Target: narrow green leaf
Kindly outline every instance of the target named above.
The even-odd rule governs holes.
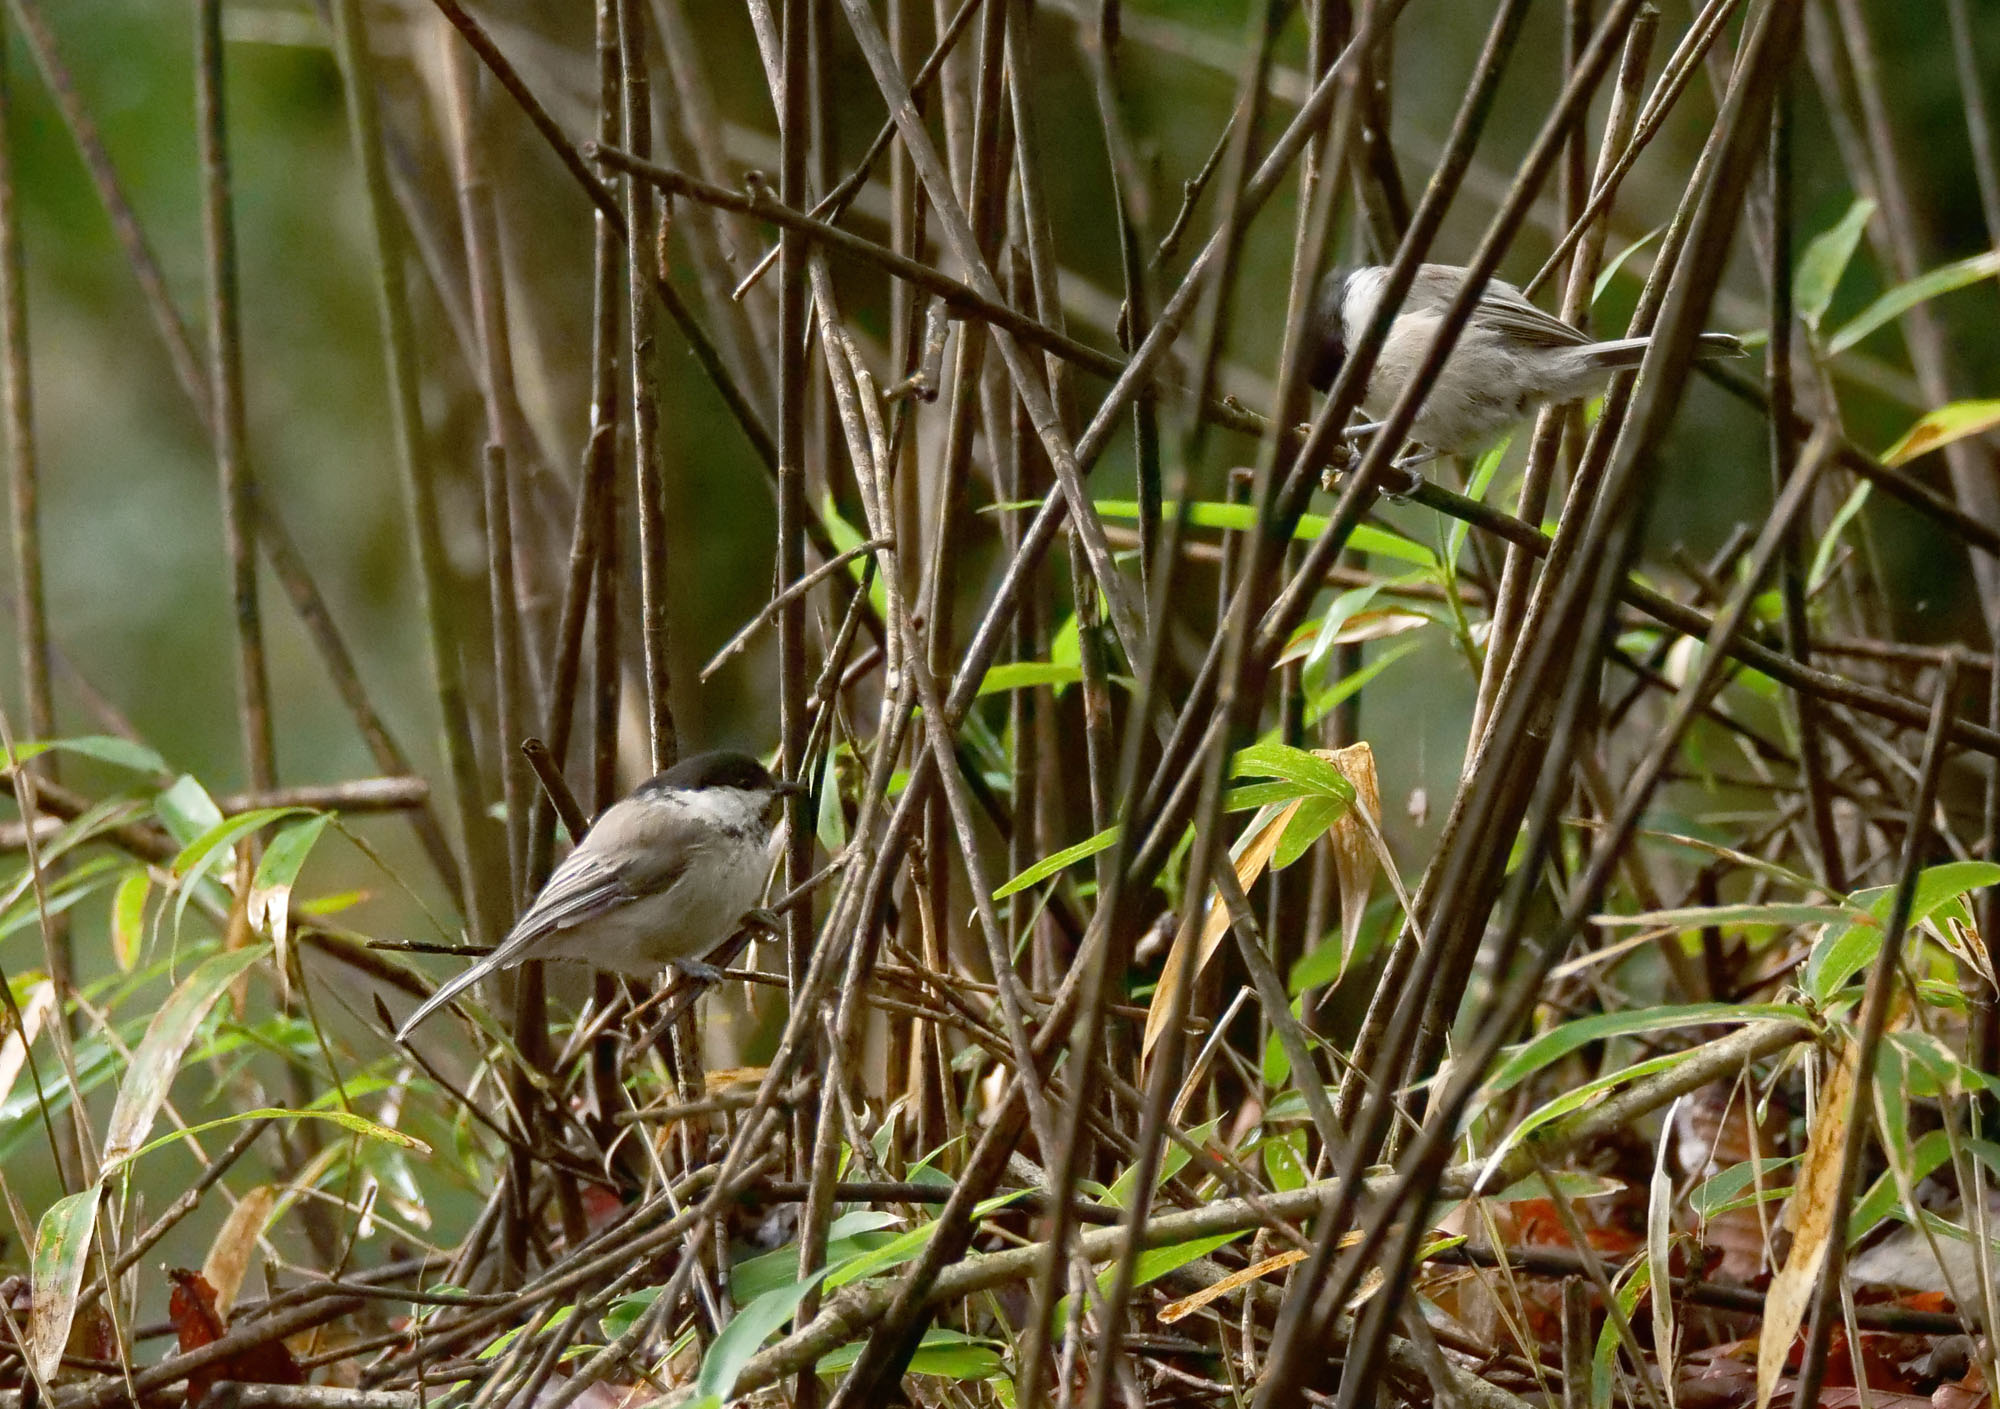
[[[1627,246],[1609,260],[1595,281],[1592,294],[1592,305],[1601,299],[1612,281],[1631,257],[1658,238],[1664,231],[1664,226],[1655,228]]]
[[[290,897],[300,871],[323,831],[332,820],[331,814],[320,813],[283,828],[271,839],[260,861],[248,900],[248,917],[252,927],[269,933],[276,947],[279,973],[287,972],[286,953]]]
[[[1354,694],[1370,685],[1383,671],[1420,648],[1422,642],[1406,641],[1382,652],[1357,670],[1343,677],[1327,689],[1310,693],[1304,711],[1303,723],[1308,726],[1315,725]]]
[[[1794,277],[1794,303],[1799,317],[1816,333],[1872,215],[1877,207],[1873,199],[1859,198],[1835,224],[1813,238],[1800,256]]]
[[[95,1214],[102,1186],[94,1183],[89,1188],[61,1199],[47,1209],[38,1223],[31,1265],[31,1295],[26,1332],[28,1361],[37,1378],[45,1382],[55,1375],[69,1335],[91,1245]]]
[[[120,1163],[129,1164],[156,1150],[208,1131],[255,1120],[276,1119],[324,1121],[368,1138],[399,1147],[427,1159],[432,1152],[428,1143],[414,1136],[351,1112],[337,1109],[304,1109],[256,1108],[205,1121],[161,1136],[135,1150]],[[107,1161],[107,1173],[115,1172]]]
[[[101,1171],[106,1174],[132,1156],[149,1131],[177,1073],[182,1056],[211,1007],[241,973],[267,953],[261,945],[217,954],[204,961],[179,985],[153,1017],[136,1051],[120,1089],[106,1130]]]
[[[1828,343],[1828,351],[1836,354],[1851,348],[1872,333],[1922,303],[2000,274],[2000,250],[1994,250],[1934,269],[1884,293],[1837,333]]]
[[[1690,1210],[1700,1219],[1709,1220],[1730,1209],[1745,1206],[1744,1195],[1752,1190],[1761,1176],[1765,1186],[1764,1198],[1768,1200],[1783,1192],[1772,1185],[1770,1175],[1797,1162],[1799,1156],[1766,1158],[1760,1161],[1742,1161],[1723,1170],[1705,1180],[1688,1195]],[[1756,1201],[1758,1196],[1752,1191],[1749,1200]]]
[[[1313,844],[1348,811],[1348,803],[1343,799],[1324,797],[1307,797],[1288,823],[1269,864],[1271,871],[1283,871],[1305,855]]]
[[[697,1398],[709,1396],[726,1401],[731,1395],[739,1375],[767,1339],[789,1320],[806,1293],[828,1274],[826,1268],[802,1280],[768,1292],[753,1301],[723,1328],[704,1356],[695,1388]]]
[[[1832,518],[1817,545],[1807,579],[1809,595],[1816,593],[1823,586],[1831,572],[1834,556],[1842,536],[1869,499],[1872,481],[1861,480],[1854,487]]]
[[[1411,563],[1431,570],[1439,566],[1434,552],[1399,534],[1368,525],[1357,525],[1349,536],[1350,547],[1378,556]],[[1198,501],[1190,507],[1189,520],[1195,527],[1252,532],[1258,527],[1256,506],[1213,501]],[[1329,520],[1323,515],[1307,514],[1301,516],[1291,536],[1296,540],[1311,541],[1325,531]],[[1105,500],[1095,503],[1100,515],[1111,518],[1135,519],[1140,515],[1137,501]],[[1179,511],[1175,500],[1163,503],[1163,514],[1172,515]]]
[[[230,817],[216,824],[183,847],[173,866],[179,889],[173,913],[173,932],[177,939],[185,911],[199,885],[214,871],[230,863],[236,842],[273,822],[289,816],[309,815],[309,809],[291,807],[260,809]]]
[[[1026,869],[994,891],[994,900],[1002,899],[1027,889],[1071,866],[1110,847],[1117,841],[1121,830],[1119,826],[1114,826],[1085,840],[1045,858]]]
[[[989,669],[980,681],[978,696],[984,696],[1019,689],[1050,685],[1064,685],[1079,682],[1082,678],[1081,666],[1075,663],[1047,661],[1024,661],[999,664]]]
[[[1538,1036],[1512,1053],[1487,1082],[1483,1095],[1488,1101],[1582,1046],[1615,1037],[1667,1031],[1713,1023],[1740,1024],[1750,1020],[1781,1019],[1807,1020],[1805,1010],[1793,1005],[1714,1002],[1656,1007],[1596,1015],[1568,1022]]]
[[[908,1373],[946,1378],[964,1382],[991,1380],[1000,1374],[1004,1363],[998,1351],[998,1342],[979,1339],[948,1328],[934,1328],[926,1332],[908,1367]],[[849,1370],[859,1357],[862,1342],[852,1342],[828,1353],[817,1362],[817,1372],[824,1377]]]
[[[14,751],[15,760],[24,762],[47,751],[60,751],[89,757],[137,772],[163,776],[170,771],[164,759],[153,749],[135,741],[115,736],[92,735],[45,741],[30,741],[17,744]]]
[[[1305,750],[1274,742],[1261,742],[1239,750],[1231,762],[1231,776],[1276,777],[1295,784],[1304,792],[1349,803],[1353,800],[1354,788],[1333,764]]]

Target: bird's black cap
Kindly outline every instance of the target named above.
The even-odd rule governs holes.
[[[1307,316],[1303,349],[1306,360],[1306,375],[1309,385],[1320,392],[1329,391],[1347,356],[1343,312],[1347,283],[1352,271],[1344,268],[1336,268],[1327,272],[1320,283]]]
[[[740,752],[724,750],[690,755],[641,785],[638,792],[686,791],[713,788],[731,788],[746,791],[776,791],[779,787],[769,772],[756,758]]]

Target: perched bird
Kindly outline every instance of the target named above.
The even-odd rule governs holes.
[[[1490,279],[1445,364],[1428,392],[1408,436],[1436,454],[1471,454],[1485,448],[1542,405],[1584,400],[1602,388],[1616,371],[1638,366],[1651,339],[1644,337],[1599,342],[1537,308],[1514,285]],[[1372,418],[1384,418],[1422,365],[1446,313],[1463,284],[1467,271],[1453,264],[1422,263],[1384,341],[1360,403]],[[1351,348],[1362,339],[1380,301],[1389,271],[1384,265],[1328,272],[1318,290],[1308,327],[1308,381],[1321,392],[1331,388]],[[1742,356],[1743,344],[1726,333],[1702,333],[1697,357]]]
[[[775,780],[759,761],[740,753],[721,751],[691,756],[647,781],[604,813],[560,865],[503,941],[490,953],[444,984],[403,1023],[396,1036],[401,1042],[429,1015],[475,983],[498,971],[539,959],[579,961],[604,970],[645,978],[669,964],[699,975],[701,959],[734,934],[759,900],[770,872],[769,847],[779,797],[806,791],[803,784]]]

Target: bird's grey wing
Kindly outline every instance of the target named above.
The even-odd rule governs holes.
[[[1588,335],[1536,307],[1510,285],[1491,282],[1481,296],[1477,317],[1496,333],[1534,346],[1553,348],[1583,346],[1592,342]]]
[[[536,942],[548,935],[580,924],[624,905],[647,891],[634,887],[620,869],[608,866],[591,852],[580,848],[564,860],[488,961],[502,968],[535,957],[531,952]]]
[[[533,945],[547,935],[605,913],[634,898],[621,877],[581,848],[566,858],[499,946],[439,987],[398,1029],[399,1042],[432,1013],[487,976],[533,958]]]

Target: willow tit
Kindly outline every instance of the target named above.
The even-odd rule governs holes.
[[[1580,401],[1599,391],[1616,371],[1637,367],[1651,339],[1644,337],[1599,342],[1537,308],[1513,284],[1489,279],[1470,318],[1418,411],[1408,436],[1436,454],[1469,454],[1482,450],[1541,405]],[[1388,413],[1422,365],[1446,313],[1463,284],[1467,270],[1453,264],[1422,263],[1384,341],[1361,400],[1362,409],[1379,420]],[[1382,265],[1329,272],[1321,282],[1310,319],[1308,381],[1321,392],[1331,388],[1351,347],[1362,338],[1376,310],[1390,271]],[[1742,356],[1743,344],[1727,333],[1703,333],[1697,357]]]
[[[568,960],[644,979],[668,964],[699,973],[701,958],[729,939],[760,899],[770,871],[769,846],[779,797],[806,791],[802,783],[777,781],[756,759],[725,750],[691,756],[651,779],[606,811],[554,872],[500,945],[442,986],[401,1024],[396,1040],[403,1041],[426,1017],[480,980],[527,961]]]

